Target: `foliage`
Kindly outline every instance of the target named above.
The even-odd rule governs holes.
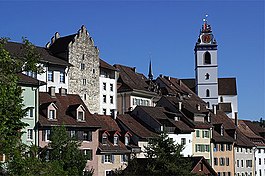
[[[161,133],[158,138],[154,138],[149,141],[148,146],[145,147],[146,151],[146,158],[135,158],[129,161],[128,166],[120,175],[150,175],[155,176],[166,175],[170,176],[177,175],[183,175],[188,176],[195,175],[191,173],[191,163],[184,159],[180,153],[183,149],[183,146],[176,144],[170,139],[166,133]]]

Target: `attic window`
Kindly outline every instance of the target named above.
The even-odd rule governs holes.
[[[105,133],[103,133],[102,138],[102,144],[107,144],[107,134]]]
[[[199,112],[201,109],[199,104],[197,104],[196,107]]]
[[[178,116],[174,117],[174,119],[175,121],[179,121],[180,119],[180,117],[176,117]]]
[[[116,133],[114,136],[114,142],[113,143],[114,145],[118,145],[119,139],[119,137]]]
[[[237,133],[235,131],[234,136],[235,141],[237,138]]]
[[[225,135],[224,134],[224,128],[222,124],[221,129],[221,136]]]
[[[129,145],[130,137],[127,133],[125,136],[125,144],[126,146]]]
[[[78,111],[77,116],[77,120],[80,121],[84,121],[84,112],[82,111]]]
[[[52,120],[56,119],[56,117],[55,110],[49,110],[49,114],[48,119]]]

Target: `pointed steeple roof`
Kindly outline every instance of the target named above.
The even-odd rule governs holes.
[[[149,72],[148,76],[149,80],[153,80],[152,66],[151,61],[150,59],[149,68]]]

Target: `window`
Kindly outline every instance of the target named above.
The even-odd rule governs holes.
[[[110,112],[111,117],[114,117],[115,113],[115,109],[111,109]]]
[[[239,160],[237,160],[237,167],[239,167]]]
[[[48,119],[52,119],[50,120],[55,119],[55,110],[49,110],[49,115]]]
[[[32,71],[28,71],[27,70],[26,75],[34,78],[37,78],[37,73]]]
[[[83,85],[86,85],[86,79],[83,79],[82,81]]]
[[[224,166],[225,165],[225,161],[224,158],[221,157],[220,160],[220,166]]]
[[[125,136],[125,144],[126,146],[129,145],[130,138],[128,134]]]
[[[105,154],[107,155],[104,155],[104,162],[107,163],[111,163],[112,161],[113,155],[109,154]]]
[[[196,137],[200,137],[200,131],[198,130],[196,130]]]
[[[221,136],[225,135],[224,134],[224,126],[222,124],[221,129]],[[241,152],[242,152],[242,151],[241,150]]]
[[[113,175],[113,171],[105,171],[105,176],[112,176]]]
[[[210,75],[208,74],[210,73],[206,73],[205,76],[205,80],[209,80]]]
[[[103,102],[106,103],[106,95],[103,95]]]
[[[93,150],[91,149],[84,149],[83,151],[84,157],[85,155],[86,160],[93,160]]]
[[[43,130],[42,133],[42,141],[49,141],[51,136],[51,130]]]
[[[204,64],[211,64],[211,55],[208,51],[204,53]]]
[[[53,71],[48,71],[48,81],[52,81],[52,83],[54,79],[53,76]]]
[[[224,145],[225,144],[220,144],[220,151],[224,151],[224,147],[225,149]]]
[[[218,164],[218,158],[214,158],[214,165],[217,166]]]
[[[92,132],[90,131],[84,131],[83,134],[83,140],[86,141],[92,141]]]
[[[84,99],[85,101],[87,96],[86,95],[86,92],[83,97],[84,97]]]
[[[181,145],[183,145],[183,147],[186,143],[186,138],[181,138]]]
[[[214,150],[213,148],[214,152],[218,151],[218,144],[214,144]]]
[[[246,160],[246,167],[252,167],[252,160]]]
[[[113,104],[113,96],[110,96],[110,103]]]
[[[110,84],[110,90],[112,93],[113,89],[113,84]]]
[[[259,165],[261,165],[261,158],[259,158]]]
[[[75,138],[76,136],[76,131],[72,130],[70,132],[70,136],[71,138]]]
[[[78,111],[78,113],[77,120],[80,121],[84,121],[84,112],[82,111]]]
[[[228,176],[231,176],[231,172],[228,172]]]
[[[205,145],[205,151],[208,152],[210,151],[210,146],[209,145]]]
[[[29,117],[33,117],[33,113],[34,111],[33,110],[35,109],[31,108],[29,110]]]
[[[223,102],[223,97],[221,95],[220,100],[220,102]]]
[[[206,89],[206,97],[210,97],[210,90],[208,89]]]
[[[206,130],[204,131],[203,132],[204,137],[203,135],[204,138],[209,138],[209,132],[210,131]]]
[[[226,158],[226,166],[229,166],[229,158]]]
[[[244,167],[244,164],[242,159],[241,162],[241,167]]]
[[[65,83],[65,73],[61,71],[60,72],[60,83]]]
[[[33,129],[28,129],[27,132],[27,140],[33,140]]]
[[[107,109],[103,108],[103,114],[106,115],[106,110]]]
[[[106,90],[106,84],[107,83],[103,82],[103,90]]]
[[[226,149],[227,151],[231,151],[232,149],[232,145],[230,144],[226,144]]]
[[[124,154],[122,155],[121,156],[121,162],[128,162],[128,155]]]
[[[85,69],[85,64],[83,63],[80,64],[80,69],[83,70]]]
[[[119,137],[116,133],[114,136],[114,142],[113,143],[114,145],[118,145],[119,139]]]
[[[261,153],[261,149],[258,149],[258,153]]]
[[[102,144],[107,144],[107,134],[105,132],[102,136]]]

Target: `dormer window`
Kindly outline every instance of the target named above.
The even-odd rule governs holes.
[[[56,119],[55,112],[55,110],[49,110],[49,117],[47,117],[51,120]]]
[[[129,145],[130,137],[127,133],[125,136],[125,144],[126,146]]]
[[[118,145],[119,139],[119,138],[118,134],[115,134],[114,136],[114,140],[113,144],[116,145]]]
[[[175,117],[174,118],[175,121],[179,121],[180,119],[181,118],[177,116]]]
[[[48,106],[47,111],[47,118],[50,120],[56,120],[56,112],[57,106],[53,103],[52,103]]]
[[[237,132],[235,130],[234,137],[235,141],[237,138]]]
[[[78,111],[77,120],[80,121],[84,121],[84,112],[82,111]]]
[[[198,104],[197,103],[196,107],[199,112],[201,109],[200,105]]]
[[[224,134],[224,128],[222,124],[221,129],[221,133],[220,133],[222,137]]]
[[[108,138],[106,133],[103,133],[102,138],[102,144],[107,144],[107,140]]]

